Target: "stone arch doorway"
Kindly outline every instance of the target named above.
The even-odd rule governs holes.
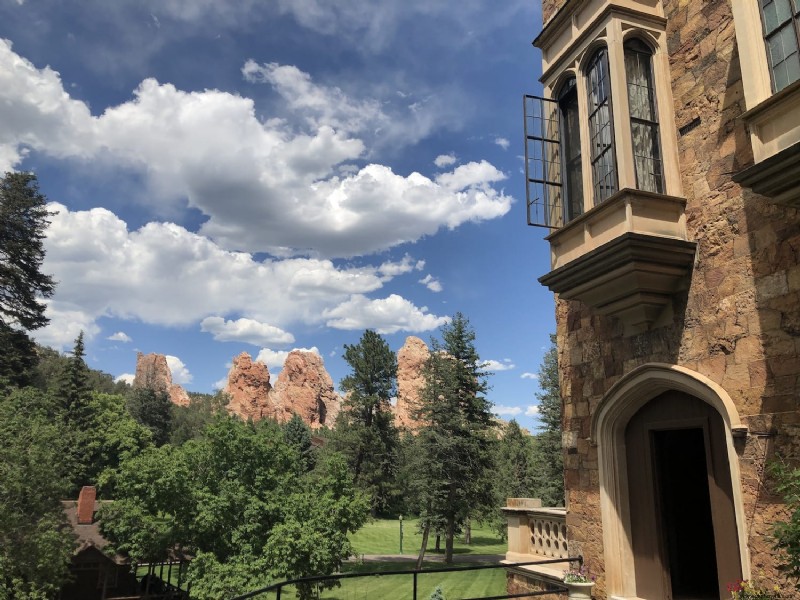
[[[697,598],[724,598],[726,583],[740,577],[749,577],[749,571],[737,455],[733,449],[732,432],[744,430],[734,405],[722,388],[698,373],[673,365],[651,363],[635,369],[612,387],[593,414],[592,437],[598,448],[606,585],[609,598]]]
[[[720,600],[726,592],[726,584],[741,578],[741,571],[730,473],[725,447],[724,424],[718,412],[707,403],[682,392],[669,391],[649,400],[630,420],[625,429],[626,464],[628,472],[631,541],[634,563],[637,596],[641,598],[659,598]]]

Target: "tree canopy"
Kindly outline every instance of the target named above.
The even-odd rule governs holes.
[[[0,598],[13,598],[17,600],[39,600],[55,596],[68,574],[67,569],[75,544],[66,522],[60,499],[65,497],[69,488],[70,462],[65,460],[68,441],[60,420],[51,418],[57,410],[56,400],[33,388],[12,391],[0,400]]]
[[[313,471],[307,472],[297,452],[285,442],[281,428],[273,422],[246,423],[234,418],[223,418],[209,425],[204,436],[179,446],[152,447],[122,463],[116,482],[115,503],[102,511],[102,529],[118,551],[128,554],[135,562],[165,559],[168,548],[194,555],[189,574],[194,597],[211,599],[233,595],[268,584],[271,580],[334,572],[352,550],[346,534],[359,528],[367,517],[367,499],[355,491],[345,463],[338,455],[331,455]]]
[[[136,421],[151,431],[154,443],[158,445],[163,445],[169,441],[172,425],[173,410],[171,401],[167,392],[143,388],[135,388],[130,391],[127,398],[127,405],[130,413]]]

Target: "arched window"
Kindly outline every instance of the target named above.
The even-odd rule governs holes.
[[[772,78],[772,85],[776,93],[800,78],[800,47],[798,33],[800,26],[800,2],[796,0],[760,0],[759,4],[761,9],[763,27]]]
[[[634,38],[625,43],[624,52],[631,126],[632,142],[637,188],[642,190],[660,193],[664,191],[661,153],[660,149],[658,116],[653,85],[652,66],[652,52],[648,46],[641,41]]]
[[[583,213],[583,189],[578,101],[576,79],[571,77],[561,88],[558,97],[558,101],[560,117],[561,145],[563,185],[564,222],[568,222]]]
[[[588,93],[588,103],[590,146],[594,200],[595,205],[599,204],[615,193],[618,187],[615,160],[614,138],[612,120],[612,110],[608,55],[607,49],[603,48],[596,52],[588,64],[586,72]]]

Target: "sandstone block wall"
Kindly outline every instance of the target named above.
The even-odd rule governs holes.
[[[739,457],[752,569],[778,581],[769,525],[785,512],[764,472],[765,463],[777,454],[792,459],[800,458],[800,223],[799,211],[780,207],[734,184],[730,176],[752,163],[752,150],[740,116],[745,108],[730,0],[697,2],[664,0],[676,123],[661,126],[679,128],[699,118],[699,125],[678,138],[683,194],[687,199],[688,238],[699,243],[697,260],[685,293],[676,297],[672,325],[626,338],[619,323],[593,314],[578,302],[556,301],[561,390],[564,398],[565,465],[570,553],[583,555],[592,571],[603,572],[603,557],[597,451],[588,441],[591,417],[605,393],[620,377],[647,361],[678,364],[698,372],[720,384],[733,399],[744,423],[758,435],[750,435],[736,447]],[[545,22],[562,2],[543,0]],[[602,577],[596,589],[600,598],[605,596]]]
[[[521,594],[531,592],[537,593],[553,588],[538,580],[533,580],[523,575],[509,571],[507,574],[507,594]],[[562,600],[565,596],[562,594],[555,593],[553,594],[543,594],[535,597],[545,600]]]
[[[542,0],[542,11],[543,23],[547,23],[558,10],[562,6],[570,0]]]

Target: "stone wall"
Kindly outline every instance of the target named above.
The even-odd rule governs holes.
[[[671,325],[626,338],[619,323],[593,314],[578,302],[556,301],[561,392],[566,401],[564,409],[565,474],[571,554],[583,554],[592,571],[603,572],[597,451],[588,441],[592,413],[611,386],[634,368],[649,361],[679,364],[705,375],[723,387],[732,398],[744,423],[754,433],[737,445],[753,573],[761,571],[778,581],[769,532],[770,524],[782,516],[783,509],[764,474],[765,461],[777,453],[795,460],[800,457],[800,233],[800,216],[796,210],[776,206],[733,183],[731,175],[752,163],[752,151],[740,116],[745,109],[730,1],[689,2],[685,0],[664,0],[676,128],[698,121],[696,126],[678,138],[683,194],[687,199],[687,226],[690,240],[698,242],[698,257],[686,292],[676,297]],[[543,1],[545,21],[558,2]],[[604,598],[604,581],[600,577],[596,591]]]
[[[547,23],[555,14],[559,8],[568,2],[570,0],[542,0],[542,11],[543,23]]]
[[[546,591],[553,588],[542,581],[533,579],[528,576],[511,571],[507,571],[507,594],[520,594],[528,592],[537,592]],[[564,600],[565,596],[563,592],[561,594],[557,593],[549,594],[543,594],[535,597],[545,600]]]

